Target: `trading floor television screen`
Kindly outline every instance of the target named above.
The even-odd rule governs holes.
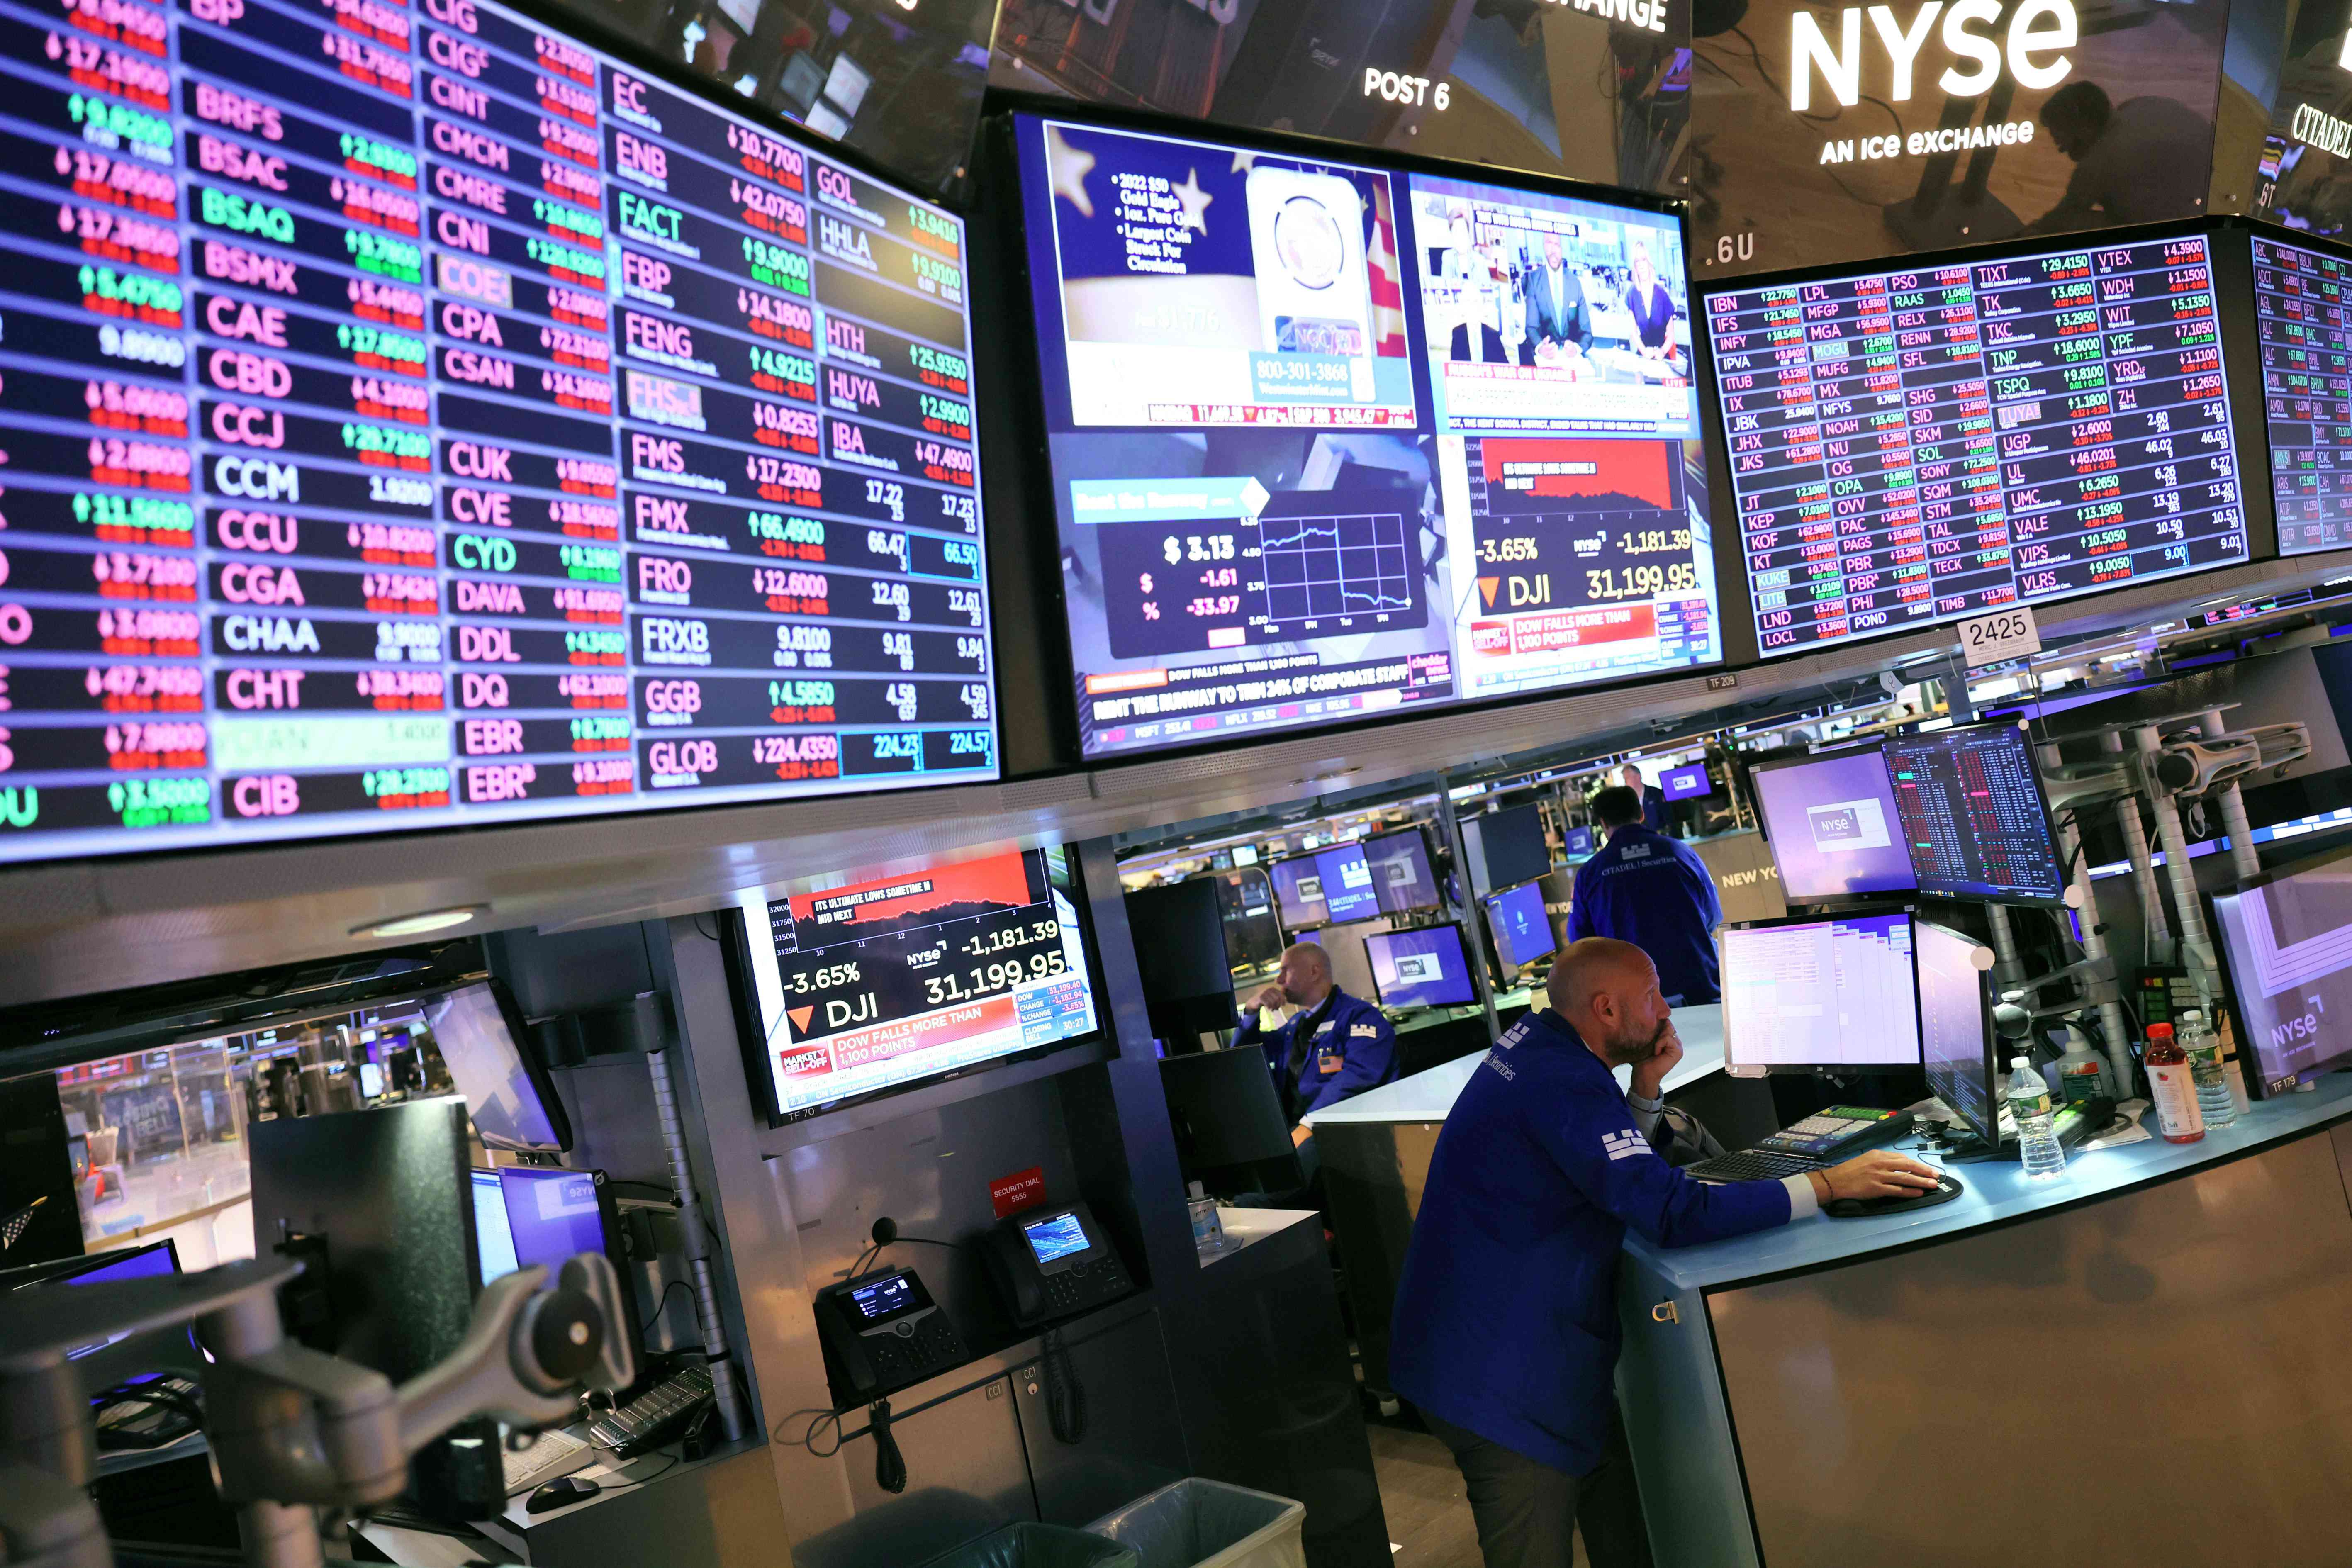
[[[1931,269],[1892,270],[1715,293],[1706,302],[1740,540],[1760,651],[1769,657],[2247,560],[2249,548],[2207,238],[2191,236],[2110,246],[2087,245]]]
[[[387,830],[479,826],[997,776],[961,220],[487,0],[444,7],[106,3],[103,21],[0,0],[12,85],[0,139],[0,429],[8,473],[0,590],[6,729],[0,744],[0,862]]]
[[[1012,852],[771,900],[756,889],[742,896],[751,994],[774,1121],[793,1121],[856,1100],[1088,1036],[1098,1026],[1084,936],[1068,862],[1058,848]]]
[[[1632,205],[1022,115],[1018,122],[1026,229],[1082,741],[1087,757],[1110,756],[1685,668],[1722,659],[1693,383],[1685,257],[1676,217]]]
[[[2252,238],[2256,307],[2280,552],[2284,555],[2335,549],[2352,542],[2352,333],[2347,313],[2347,283],[2352,280],[2352,263],[2336,255],[2265,237]]]

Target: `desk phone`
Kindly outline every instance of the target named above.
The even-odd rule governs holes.
[[[1830,1107],[1756,1142],[1755,1149],[1774,1153],[1802,1156],[1822,1163],[1833,1163],[1873,1146],[1899,1136],[1910,1129],[1915,1120],[1910,1112],[1840,1105]]]
[[[1025,1328],[1087,1310],[1130,1293],[1135,1289],[1118,1253],[1083,1203],[1026,1211],[1005,1219],[989,1237],[985,1254],[1016,1325]]]
[[[859,1276],[820,1291],[815,1304],[822,1339],[835,1377],[836,1398],[846,1395],[846,1403],[866,1402],[965,1363],[971,1359],[961,1336],[945,1312],[937,1306],[914,1270],[894,1268]]]

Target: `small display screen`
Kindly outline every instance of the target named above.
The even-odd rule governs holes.
[[[1380,1005],[1390,1007],[1463,1005],[1475,1000],[1475,986],[1458,925],[1448,924],[1401,931],[1372,933],[1363,940]]]
[[[1268,868],[1282,924],[1292,931],[1319,926],[1330,921],[1323,888],[1322,872],[1318,857],[1307,855],[1273,862]]]
[[[2281,555],[2336,549],[2352,542],[2352,333],[2347,333],[2346,286],[2352,279],[2352,263],[2329,254],[2259,237],[2252,241],[2267,423]]]
[[[1081,1221],[1075,1212],[1065,1212],[1047,1218],[1024,1225],[1024,1233],[1038,1264],[1043,1265],[1086,1251],[1091,1244]]]
[[[1375,889],[1381,911],[1392,914],[1437,907],[1440,900],[1421,829],[1412,828],[1367,839],[1361,848],[1374,873]]]
[[[1336,922],[1358,920],[1378,914],[1381,907],[1373,872],[1362,847],[1352,845],[1318,853],[1316,858],[1328,919]]]
[[[2190,236],[1725,291],[1705,301],[1730,458],[1737,524],[1760,649],[1766,658],[2248,560],[2249,551],[2207,239]]]
[[[1493,896],[1485,901],[1490,926],[1503,963],[1513,967],[1522,966],[1555,950],[1556,944],[1539,885],[1530,883]]]
[[[1878,892],[1913,890],[1916,884],[1911,854],[1902,837],[1900,816],[1885,760],[1876,746],[1755,769],[1753,779],[1760,814],[1788,900],[1801,902]]]
[[[1721,984],[1727,1064],[1746,1068],[1825,1068],[1906,1066],[1922,1061],[1911,915],[1899,913],[1726,928],[1721,934]]]
[[[870,1284],[860,1287],[849,1292],[850,1299],[859,1315],[869,1323],[882,1321],[929,1306],[928,1297],[913,1276],[903,1273],[895,1273]]]
[[[516,1254],[514,1237],[508,1213],[503,1187],[497,1170],[478,1170],[471,1172],[471,1193],[477,1232],[477,1248],[480,1283],[485,1284],[518,1270],[520,1265]]]
[[[574,1254],[605,1252],[607,1248],[594,1177],[581,1172],[509,1167],[499,1170],[516,1268],[542,1265],[554,1271]]]
[[[1922,892],[1946,897],[2055,901],[2064,893],[2062,858],[2052,831],[2034,758],[2024,735],[2012,722],[1996,722],[1893,738],[1885,742],[1884,754],[1917,884]]]
[[[1998,1142],[1997,1106],[1987,1027],[1984,972],[1977,967],[1978,944],[1956,932],[1923,921],[1914,924],[1922,1058],[1928,1087],[1970,1129],[1988,1143]]]
[[[1669,770],[1663,774],[1662,795],[1666,801],[1674,801],[1706,795],[1712,792],[1713,784],[1705,763],[1696,763]]]
[[[2351,1052],[2338,1019],[2352,1014],[2352,857],[2337,854],[2303,862],[2252,886],[2215,895],[2213,905],[2246,1046],[2250,1047],[2258,1088],[2273,1092],[2344,1064]]]
[[[1567,829],[1564,837],[1564,848],[1567,855],[1573,857],[1588,857],[1594,852],[1594,830],[1589,826],[1578,826]]]
[[[553,1151],[562,1143],[533,1085],[519,1044],[509,1028],[495,993],[486,984],[476,984],[428,1003],[425,1008],[441,1056],[468,1108],[477,1133],[488,1148]]]

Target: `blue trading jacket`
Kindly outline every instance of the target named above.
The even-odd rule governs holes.
[[[1688,846],[1670,837],[1634,826],[1621,829],[1576,871],[1567,935],[1570,942],[1594,935],[1618,938],[1642,948],[1657,968],[1661,993],[1676,1005],[1709,1004],[1719,999],[1718,963],[1710,933],[1723,917],[1719,896],[1703,861]]]
[[[1290,1110],[1294,1120],[1339,1103],[1370,1089],[1394,1081],[1399,1072],[1394,1029],[1376,1006],[1335,989],[1328,1007],[1317,1023],[1315,1010],[1299,1013],[1269,1035],[1259,1028],[1255,1008],[1249,1009],[1234,1046],[1260,1046],[1279,1082],[1300,1027],[1315,1022],[1312,1047],[1300,1070],[1297,1100]]]

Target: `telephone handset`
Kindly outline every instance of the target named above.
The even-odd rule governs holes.
[[[954,1324],[936,1304],[913,1269],[888,1268],[857,1277],[819,1291],[814,1306],[837,1402],[845,1405],[864,1403],[963,1364],[972,1359]]]
[[[1016,1326],[1027,1327],[1087,1310],[1130,1293],[1135,1289],[1119,1256],[1083,1203],[1028,1210],[1007,1218],[988,1237],[984,1251]]]

